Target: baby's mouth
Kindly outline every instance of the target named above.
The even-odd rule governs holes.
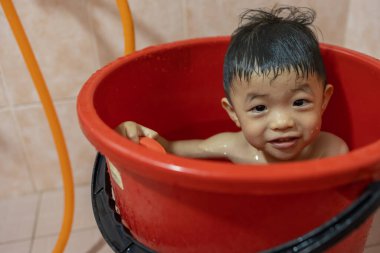
[[[278,149],[285,149],[293,147],[296,144],[299,137],[282,137],[284,138],[279,138],[269,141],[272,145],[273,146]]]

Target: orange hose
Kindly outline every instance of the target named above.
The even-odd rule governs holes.
[[[134,30],[133,17],[132,17],[128,2],[127,0],[116,0],[120,15],[123,27],[124,37],[125,56],[135,51],[135,37]]]
[[[44,109],[53,137],[59,159],[63,181],[65,197],[64,206],[64,214],[60,232],[53,253],[60,253],[64,251],[66,245],[71,231],[74,211],[74,192],[72,172],[64,138],[55,109],[43,77],[28,40],[13,4],[11,0],[1,0],[1,4],[8,21],[10,25],[23,57],[33,81]]]

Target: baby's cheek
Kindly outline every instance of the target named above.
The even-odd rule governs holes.
[[[264,128],[257,125],[256,126],[252,126],[246,130],[245,136],[248,142],[253,146],[257,147],[257,148],[262,146],[264,142],[265,134],[265,128]]]
[[[322,122],[320,117],[313,115],[315,116],[310,116],[305,118],[304,123],[304,131],[306,131],[305,134],[310,138],[317,136],[320,131]]]

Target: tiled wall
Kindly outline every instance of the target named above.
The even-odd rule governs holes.
[[[95,150],[82,135],[77,122],[75,107],[76,97],[82,85],[94,71],[123,53],[123,36],[115,0],[13,0],[26,30],[55,103],[70,153],[76,185],[86,184],[90,182]],[[137,49],[140,49],[150,45],[193,37],[230,34],[238,22],[238,14],[246,8],[271,6],[275,3],[308,6],[315,8],[318,14],[316,22],[323,34],[321,41],[349,47],[380,58],[380,2],[376,0],[334,0],[296,0],[292,1],[238,0],[129,0],[135,21]],[[2,11],[0,11],[0,165],[0,197],[12,196],[61,187],[60,170],[51,135],[40,103],[15,41]]]

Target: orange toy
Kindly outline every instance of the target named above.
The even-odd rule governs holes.
[[[140,140],[140,145],[141,145],[152,150],[156,151],[160,153],[166,153],[165,149],[155,140],[151,138],[146,137],[142,137]]]

